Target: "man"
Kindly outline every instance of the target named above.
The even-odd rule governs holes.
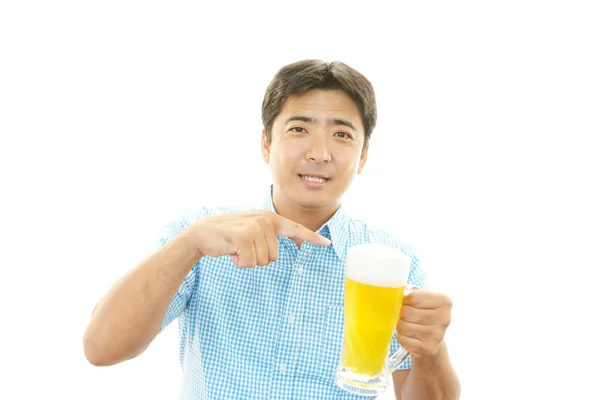
[[[363,75],[343,63],[305,60],[282,67],[268,87],[263,102],[262,156],[271,169],[273,181],[264,203],[254,208],[195,210],[168,225],[157,251],[116,283],[97,305],[84,336],[84,349],[87,359],[94,365],[113,365],[141,354],[158,334],[176,318],[180,318],[181,361],[184,377],[182,399],[347,399],[362,398],[338,389],[333,380],[342,344],[344,267],[348,248],[360,243],[375,242],[399,248],[412,258],[409,282],[422,288],[426,286],[418,260],[409,248],[385,232],[375,230],[346,214],[341,204],[342,197],[367,160],[370,136],[376,123],[376,103],[372,85]],[[392,374],[397,399],[455,399],[459,397],[459,383],[451,365],[443,338],[450,321],[451,301],[442,294],[420,289],[406,296],[390,348],[392,354],[402,345],[412,356]]]

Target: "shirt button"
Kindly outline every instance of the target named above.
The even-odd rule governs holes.
[[[280,368],[280,372],[283,374],[285,374],[286,370],[286,366],[285,364],[281,364]]]
[[[303,274],[304,270],[303,267],[299,266],[297,270],[298,274]]]
[[[289,318],[289,322],[291,323],[294,323],[295,318],[293,314],[290,314],[288,320]]]

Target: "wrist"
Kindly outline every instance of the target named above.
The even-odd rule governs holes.
[[[202,243],[202,227],[198,220],[186,228],[181,234],[181,239],[185,244],[186,248],[195,255],[199,261],[205,255],[197,244]]]

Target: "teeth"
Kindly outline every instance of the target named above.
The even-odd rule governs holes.
[[[309,181],[318,183],[322,183],[326,181],[327,180],[319,177],[306,176],[302,176],[302,178]]]

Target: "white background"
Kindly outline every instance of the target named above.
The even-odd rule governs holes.
[[[381,222],[402,234],[417,249],[434,288],[454,298],[453,321],[446,335],[452,359],[463,384],[463,399],[598,399],[598,310],[599,224],[600,16],[592,1],[414,2],[383,7],[379,2],[227,2],[210,5],[204,2],[64,1],[47,2],[5,1],[0,6],[0,171],[1,175],[0,240],[0,399],[176,399],[180,389],[176,322],[139,358],[111,368],[91,367],[83,356],[81,338],[94,305],[116,279],[150,253],[162,225],[189,206],[240,202],[263,195],[270,176],[260,157],[260,106],[267,84],[280,66],[306,57],[345,61],[369,77],[377,90],[380,118],[374,133],[368,166],[345,198],[355,216]]]

